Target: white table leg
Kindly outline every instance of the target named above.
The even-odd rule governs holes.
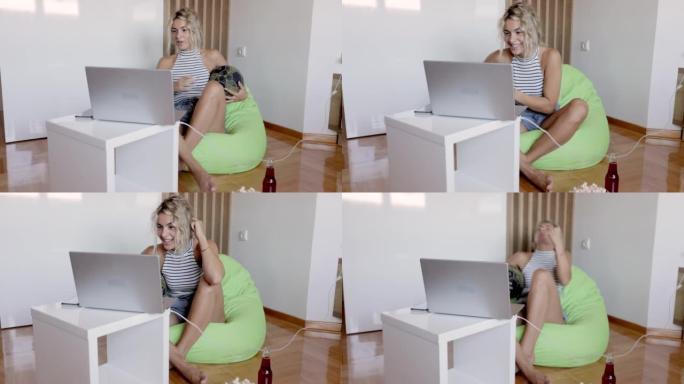
[[[447,186],[446,174],[453,171],[453,164],[445,164],[445,150],[444,146],[407,133],[402,130],[388,127],[387,139],[388,143],[389,175],[389,184],[391,192],[441,192],[450,191],[453,187]]]
[[[446,352],[441,359],[438,346],[419,337],[390,326],[384,325],[383,330],[384,370],[384,382],[388,384],[405,383],[446,384]]]
[[[34,317],[33,331],[34,335],[34,347],[37,371],[36,375],[38,384],[85,383],[97,383],[97,341],[94,342],[94,348],[88,340],[78,337],[50,324],[39,321]]]

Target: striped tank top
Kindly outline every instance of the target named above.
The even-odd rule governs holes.
[[[532,282],[532,277],[535,271],[539,269],[543,269],[551,272],[558,286],[558,282],[556,272],[557,263],[555,251],[545,251],[535,250],[527,264],[525,266],[522,271],[525,281],[525,287],[522,294],[528,293]]]
[[[538,47],[535,53],[531,58],[521,58],[514,56],[512,59],[512,67],[514,87],[519,91],[530,96],[542,96],[544,81],[543,73],[541,68],[539,56],[539,49]]]
[[[201,56],[200,51],[196,49],[180,51],[177,54],[175,63],[171,70],[172,74],[172,80],[175,82],[184,76],[191,76],[193,80],[192,84],[184,91],[174,91],[174,103],[177,107],[184,100],[200,97],[208,81],[209,72],[205,66]]]
[[[166,252],[161,272],[163,278],[166,286],[166,290],[165,295],[171,297],[180,297],[194,293],[197,287],[202,274],[202,269],[198,264],[194,256],[194,247],[191,241],[189,248],[183,254],[176,254],[170,250]]]

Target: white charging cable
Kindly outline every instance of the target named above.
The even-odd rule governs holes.
[[[170,311],[171,312],[178,316],[192,326],[193,326],[202,336],[203,332],[196,324],[192,322],[188,319],[179,313],[173,310],[174,309],[169,309]]]
[[[203,138],[206,136],[202,133],[202,132],[195,128],[191,125],[182,121],[179,121],[179,126],[182,125],[184,125],[188,127],[194,131],[196,133]]]

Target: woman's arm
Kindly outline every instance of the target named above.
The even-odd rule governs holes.
[[[191,226],[197,240],[200,252],[200,257],[203,273],[203,277],[208,284],[212,285],[221,284],[224,274],[224,270],[223,265],[219,259],[218,254],[218,248],[214,241],[206,239],[202,222],[197,219],[193,219]]]
[[[517,90],[515,92],[515,100],[519,103],[525,105],[532,110],[546,114],[552,114],[556,109],[560,93],[561,73],[562,63],[560,53],[556,50],[552,48],[547,48],[544,53],[542,60],[545,64],[543,65],[544,79],[543,94],[541,97],[537,96],[529,96]]]
[[[559,282],[564,286],[570,282],[571,278],[571,269],[572,265],[571,258],[571,254],[565,250],[565,247],[560,227],[556,226],[553,230],[551,237],[554,244],[554,249],[556,254],[557,264],[557,277]]]

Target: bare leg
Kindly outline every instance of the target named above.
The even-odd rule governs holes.
[[[516,363],[528,381],[534,384],[546,384],[551,382],[548,377],[534,367],[532,363],[525,355],[520,344],[516,342]]]
[[[190,124],[202,134],[209,132],[224,132],[224,127],[225,107],[226,103],[223,88],[218,82],[209,81],[195,107]],[[187,134],[180,137],[180,159],[185,163],[200,187],[201,191],[211,191],[215,190],[215,186],[211,177],[201,166],[191,153],[203,137],[193,129],[188,129]]]
[[[533,275],[527,303],[527,320],[537,327],[541,329],[544,323],[554,323],[563,324],[564,322],[558,291],[554,278],[551,272],[545,270],[539,269]],[[540,333],[537,329],[528,325],[522,338],[520,344],[525,357],[532,363],[534,363],[534,348]]]
[[[580,99],[574,99],[565,106],[552,114],[542,123],[542,127],[550,133],[559,144],[564,144],[572,137],[586,117],[588,110],[587,103]],[[552,191],[553,187],[552,182],[552,178],[541,171],[534,168],[531,164],[542,156],[556,149],[556,145],[545,133],[540,138],[536,140],[526,154],[521,153],[520,160],[521,172],[534,184],[542,191]]]
[[[188,319],[202,330],[205,330],[209,322],[225,322],[224,312],[222,286],[218,285],[210,285],[203,279],[201,279],[192,302]],[[169,353],[171,364],[188,380],[192,383],[204,384],[208,382],[208,375],[195,366],[186,362],[185,358],[189,350],[201,335],[199,331],[187,323],[179,340],[176,345],[171,344]]]

